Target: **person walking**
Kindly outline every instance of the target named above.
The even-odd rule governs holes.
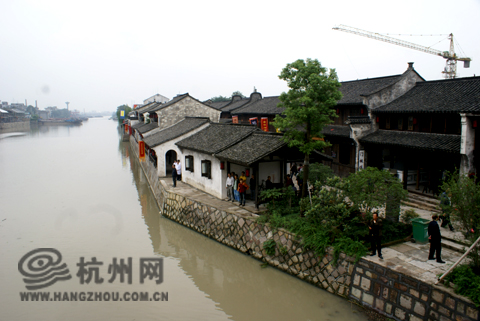
[[[175,168],[177,173],[177,180],[180,181],[181,181],[182,177],[181,178],[182,173],[182,169],[180,160],[177,160]]]
[[[256,181],[255,176],[256,175],[252,174],[249,183],[250,183],[251,199],[251,200],[255,200],[256,185]]]
[[[383,259],[381,252],[382,227],[383,223],[381,218],[379,218],[377,213],[373,213],[373,219],[368,223],[370,237],[371,239],[371,246],[372,252],[371,256],[375,256],[378,251],[378,258]]]
[[[432,260],[437,259],[435,260],[439,263],[445,263],[441,258],[441,235],[440,228],[437,222],[439,218],[437,214],[432,215],[432,221],[429,223],[428,228],[428,234],[429,236],[430,248],[428,260]]]
[[[290,173],[292,177],[296,175],[297,173],[297,167],[296,162],[293,162],[290,168]]]
[[[173,165],[172,166],[172,175],[173,183],[173,187],[176,187],[177,176],[176,165],[177,161],[174,161]]]
[[[454,229],[451,223],[450,216],[450,212],[452,208],[451,206],[451,202],[450,198],[451,194],[446,194],[448,193],[444,192],[439,197],[441,201],[440,206],[442,210],[442,214],[440,217],[442,221],[441,227],[446,227],[448,226],[453,233]]]
[[[245,206],[245,201],[246,191],[248,188],[248,186],[243,179],[240,179],[239,182],[238,186],[238,190],[240,197],[240,202],[239,206]]]
[[[229,174],[228,172],[226,181],[226,185],[228,200],[234,202],[234,191],[233,187],[234,181],[233,177],[232,177],[230,172]]]

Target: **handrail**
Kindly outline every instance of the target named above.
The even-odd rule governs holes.
[[[479,242],[480,240],[480,236],[472,245],[453,266],[452,266],[435,282],[435,286],[436,285],[453,270],[471,251]]]

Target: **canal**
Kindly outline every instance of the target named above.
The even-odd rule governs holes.
[[[93,118],[76,127],[41,127],[23,135],[0,138],[0,320],[292,320],[367,320],[365,314],[356,306],[345,300],[272,268],[261,268],[261,262],[218,243],[161,216],[142,170],[129,151],[128,143],[121,142],[116,122],[103,118]],[[38,281],[38,272],[47,266],[48,258],[37,260],[27,267],[19,261],[29,262],[28,252],[39,248],[57,250],[68,270],[63,267],[62,278],[50,285]],[[158,262],[163,257],[163,282],[158,284],[159,274],[141,275],[142,261]],[[36,290],[27,290],[29,277],[44,287]],[[50,295],[44,302],[30,295],[37,292]],[[137,293],[148,293],[148,301],[134,301]],[[157,291],[164,300],[156,301],[154,295]],[[113,301],[116,292],[124,300]],[[91,298],[98,301],[88,301],[89,292],[93,293]],[[26,275],[28,267],[35,276]],[[89,281],[87,271],[92,273]],[[85,301],[80,300],[83,292]]]

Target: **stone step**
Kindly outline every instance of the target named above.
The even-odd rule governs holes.
[[[405,205],[411,206],[412,207],[421,209],[437,213],[439,213],[441,212],[437,207],[430,204],[424,203],[420,201],[408,199],[408,200],[401,202]]]
[[[442,242],[441,240],[442,246],[442,248],[447,248],[454,251],[459,253],[464,254],[468,248],[469,247],[454,241],[455,240],[447,239],[444,237],[442,237]]]
[[[416,194],[418,193],[409,192],[408,198],[412,200],[416,200],[429,204],[436,206],[440,204],[440,200],[437,199],[432,197],[422,195]]]

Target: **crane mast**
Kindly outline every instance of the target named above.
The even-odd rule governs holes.
[[[454,45],[453,34],[449,34],[450,46],[449,51],[442,51],[420,45],[410,42],[398,39],[377,33],[372,32],[353,27],[342,25],[337,26],[339,27],[333,27],[334,30],[346,32],[380,41],[381,41],[416,50],[442,57],[442,58],[446,59],[446,64],[445,68],[442,72],[447,79],[452,79],[456,77],[457,61],[464,61],[464,68],[469,68],[471,58],[465,57],[458,57],[454,50]]]

